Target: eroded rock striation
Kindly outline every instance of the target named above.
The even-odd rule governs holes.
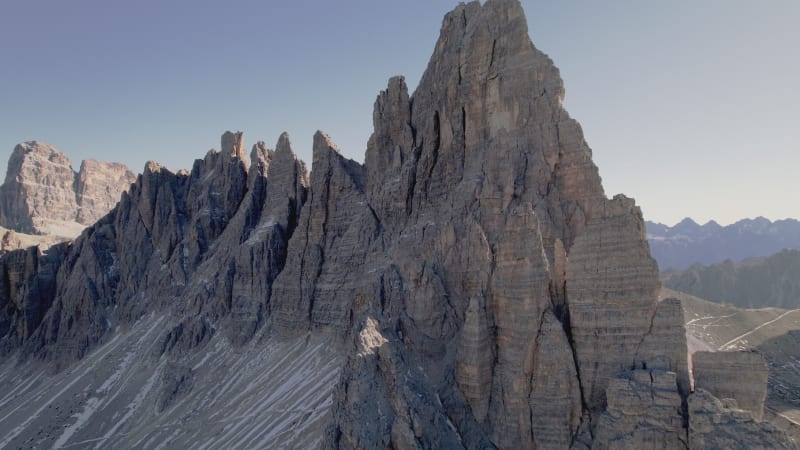
[[[689,430],[688,435],[690,448],[708,448],[777,449],[790,449],[797,448],[796,442],[789,440],[784,433],[768,423],[756,421],[750,412],[738,408],[734,405],[728,404],[703,389],[699,389],[688,399]]]
[[[754,351],[724,352],[708,352],[702,351],[693,353],[693,376],[696,388],[705,390],[720,399],[729,399],[734,400],[737,407],[750,412],[756,420],[762,420],[764,413],[764,406],[767,394],[768,365],[762,353]]]
[[[107,213],[119,200],[122,192],[126,190],[135,180],[135,176],[124,164],[109,162],[104,162],[93,160],[83,160],[77,175],[75,187],[77,203],[77,213],[75,221],[83,225],[89,225],[94,223]]]
[[[373,129],[363,165],[344,157],[327,134],[315,134],[311,175],[293,153],[287,135],[281,135],[274,152],[258,142],[245,162],[241,134],[225,133],[221,152],[211,151],[188,172],[174,173],[150,162],[116,208],[46,262],[15,252],[4,258],[22,280],[43,279],[44,290],[24,296],[39,309],[22,305],[0,310],[0,324],[26,319],[25,326],[7,327],[2,341],[25,357],[38,357],[59,368],[92,360],[94,347],[110,354],[138,332],[148,334],[146,351],[152,361],[140,399],[119,422],[97,421],[95,433],[83,422],[67,421],[56,443],[113,442],[122,426],[128,435],[152,436],[146,443],[194,442],[179,424],[172,434],[148,435],[145,414],[173,414],[202,390],[202,364],[223,347],[229,357],[294,342],[324,342],[336,377],[304,372],[261,398],[265,409],[297,394],[294,386],[331,393],[328,401],[279,422],[288,429],[316,430],[283,443],[315,442],[325,448],[685,448],[692,443],[689,388],[683,320],[677,300],[658,301],[659,271],[649,252],[640,209],[626,196],[607,198],[579,125],[562,109],[563,85],[553,62],[531,44],[523,11],[516,0],[463,3],[445,17],[433,55],[415,93],[410,94],[402,77],[393,77],[374,103]],[[246,420],[221,428],[229,446],[257,446],[277,433],[274,426],[258,428]],[[16,425],[0,444],[21,444],[35,419]],[[245,367],[286,363],[294,354],[247,361]],[[241,382],[245,393],[257,386],[238,378],[227,381],[222,392]],[[106,391],[97,390],[92,398],[104,405]],[[30,442],[46,444],[50,438],[33,435]],[[194,423],[188,410],[181,423]],[[159,325],[144,332],[142,322]],[[754,420],[747,430],[761,430]]]
[[[30,141],[16,146],[9,160],[5,182],[0,188],[0,225],[21,233],[58,236],[65,238],[76,237],[85,226],[92,224],[107,213],[119,200],[120,196],[135,180],[135,176],[122,164],[88,160],[82,161],[79,172],[73,171],[70,159],[54,146],[40,141]]]

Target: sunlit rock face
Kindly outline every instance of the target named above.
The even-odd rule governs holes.
[[[606,197],[579,125],[562,109],[563,86],[553,62],[531,44],[525,18],[517,0],[491,0],[460,5],[446,15],[431,60],[415,92],[410,94],[402,77],[393,77],[374,103],[373,128],[363,165],[343,157],[330,137],[319,131],[314,137],[312,173],[293,155],[287,134],[281,136],[273,152],[258,142],[245,162],[243,136],[231,132],[222,136],[222,152],[211,151],[188,172],[173,173],[151,162],[115,209],[51,259],[28,261],[17,254],[14,267],[22,279],[50,281],[44,294],[26,294],[27,303],[42,306],[25,327],[8,327],[3,342],[25,359],[37,359],[75,378],[56,378],[63,390],[31,393],[58,398],[80,384],[88,394],[71,407],[84,415],[54,418],[65,431],[51,430],[47,438],[36,434],[51,403],[39,403],[12,419],[0,419],[9,444],[69,445],[88,441],[133,446],[200,446],[204,438],[211,447],[269,446],[277,435],[287,447],[362,448],[683,448],[700,435],[688,433],[686,339],[678,301],[656,299],[660,286],[657,267],[649,254],[640,210],[627,196]],[[107,384],[82,384],[102,358],[113,353],[121,374],[136,370],[138,380],[109,374]],[[108,396],[118,386],[129,386],[118,416]],[[118,345],[147,356],[139,366],[128,365]],[[0,309],[0,323],[18,322],[24,308]],[[209,426],[195,434],[186,431],[207,419]],[[141,411],[164,418],[164,430]],[[714,427],[700,420],[705,438]],[[297,371],[297,376],[279,372],[284,366]]]
[[[6,227],[25,233],[34,234],[54,234],[55,228],[75,221],[77,209],[77,202],[74,189],[75,175],[69,159],[56,148],[43,142],[34,141],[17,145],[11,155],[8,165],[6,179],[2,187],[0,218]]]
[[[18,232],[29,234],[50,235],[65,238],[74,238],[85,226],[93,224],[115,206],[121,195],[136,180],[134,175],[123,164],[86,160],[81,163],[79,172],[74,172],[71,161],[56,147],[40,141],[30,141],[16,146],[9,160],[5,182],[0,189],[0,225]]]
[[[84,225],[90,225],[94,223],[107,213],[119,200],[122,192],[128,189],[131,183],[135,182],[136,176],[124,165],[119,163],[83,160],[77,175],[75,188],[78,210],[74,221]]]

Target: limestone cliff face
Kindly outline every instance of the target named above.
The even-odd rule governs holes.
[[[191,349],[205,342],[219,326],[233,342],[247,340],[265,320],[272,283],[284,265],[288,240],[297,224],[297,215],[306,198],[307,180],[304,165],[293,156],[287,136],[282,136],[276,153],[259,144],[253,149],[249,172],[235,147],[222,152],[211,151],[201,160],[196,160],[191,172],[173,173],[155,163],[149,163],[129,192],[124,193],[118,206],[73,242],[57,275],[57,288],[50,308],[33,336],[26,340],[26,351],[62,365],[82,356],[94,345],[102,341],[116,324],[134,321],[149,311],[173,307],[182,320],[164,333],[163,351]],[[274,179],[274,188],[267,180]]]
[[[57,272],[67,249],[65,244],[60,244],[43,251],[40,247],[34,246],[9,252],[0,259],[0,355],[6,355],[17,348],[33,336],[51,306],[57,287]]]
[[[699,389],[688,398],[688,409],[689,423],[688,440],[689,448],[700,448],[704,449],[729,448],[792,449],[798,448],[798,443],[788,440],[786,435],[771,424],[757,421],[749,411],[744,411],[722,401],[703,389]]]
[[[555,65],[529,42],[525,17],[516,1],[493,1],[461,5],[445,17],[439,42],[415,93],[409,96],[402,78],[392,79],[376,101],[373,119],[376,127],[366,152],[367,197],[381,226],[382,244],[371,257],[379,297],[355,321],[355,334],[364,316],[378,322],[388,342],[401,342],[400,350],[384,355],[402,367],[422,366],[427,382],[438,387],[435,397],[404,399],[405,407],[386,406],[387,421],[407,422],[417,439],[432,433],[425,424],[437,420],[431,409],[454,421],[455,429],[474,431],[461,436],[466,447],[479,446],[484,438],[501,448],[568,447],[584,421],[594,420],[607,407],[606,390],[617,374],[649,363],[673,374],[671,388],[678,403],[667,420],[681,428],[679,381],[689,387],[684,353],[646,344],[655,331],[679,346],[683,332],[680,315],[668,315],[655,327],[659,284],[656,264],[649,256],[641,214],[629,198],[607,199],[579,126],[562,108],[563,87]],[[331,444],[387,445],[384,439],[402,434],[353,429],[358,405],[343,401],[338,407],[349,425],[331,427]],[[372,372],[373,398],[390,398],[398,392],[380,392],[391,384],[392,373]],[[352,390],[354,381],[365,384],[363,371],[345,370],[341,389]],[[398,289],[386,289],[386,281],[395,279]],[[472,414],[455,413],[466,406]]]
[[[274,152],[258,142],[245,162],[241,134],[225,133],[221,152],[210,152],[187,173],[173,173],[151,162],[115,209],[45,263],[21,253],[3,260],[18,279],[43,280],[40,292],[0,312],[0,324],[25,323],[4,328],[3,342],[63,367],[112,337],[117,325],[129,325],[155,311],[168,312],[168,326],[161,330],[154,357],[172,361],[202,351],[221,334],[234,346],[272,344],[305,336],[324,337],[342,358],[323,441],[324,448],[684,448],[694,439],[710,439],[714,427],[700,419],[696,435],[688,431],[687,401],[691,406],[682,313],[678,301],[656,299],[660,287],[657,266],[650,256],[640,210],[626,196],[606,197],[579,125],[562,109],[563,89],[557,68],[530,41],[520,3],[512,0],[491,0],[460,5],[444,18],[440,38],[416,92],[410,95],[402,77],[394,77],[376,100],[365,165],[346,159],[324,132],[315,134],[311,177],[291,151],[288,136],[282,134]],[[165,382],[164,392],[180,392],[192,371],[179,368]],[[160,397],[153,410],[166,408],[170,395]],[[751,421],[747,432],[757,432],[759,423]]]
[[[14,230],[25,233],[48,234],[56,234],[49,231],[74,221],[77,204],[73,188],[75,177],[70,160],[56,148],[46,143],[34,141],[17,145],[9,158],[6,180],[2,187],[0,214],[3,225]]]
[[[118,163],[101,162],[94,160],[83,160],[77,175],[75,188],[77,203],[77,213],[75,221],[83,225],[91,225],[107,213],[118,202],[122,192],[126,190],[135,180],[135,176],[125,165]]]
[[[135,176],[122,164],[87,160],[82,162],[78,173],[74,172],[69,159],[56,147],[40,141],[31,141],[16,146],[9,160],[5,182],[0,189],[0,224],[20,233],[51,235],[69,238],[75,237],[84,227],[93,223],[106,214],[119,200],[121,194],[135,180]]]
[[[755,419],[762,420],[764,413],[764,406],[767,394],[768,365],[764,357],[760,352],[696,352],[693,356],[693,376],[696,388],[705,390],[720,399],[734,400],[736,407],[749,411]]]

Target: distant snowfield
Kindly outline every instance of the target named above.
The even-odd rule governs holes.
[[[0,448],[62,448],[66,449],[151,448],[187,448],[202,449],[225,448],[308,448],[318,446],[327,425],[333,392],[343,360],[338,349],[332,348],[326,339],[304,337],[280,342],[270,337],[235,350],[219,334],[199,351],[174,361],[157,355],[161,334],[166,329],[167,319],[150,316],[140,321],[128,331],[120,332],[75,365],[56,375],[46,374],[42,364],[34,362],[18,365],[13,360],[0,362]]]

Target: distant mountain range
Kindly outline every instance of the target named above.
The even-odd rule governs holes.
[[[739,261],[753,257],[762,257],[774,254],[784,249],[800,249],[800,221],[793,219],[778,220],[773,222],[763,217],[752,219],[744,219],[727,226],[722,226],[712,220],[702,226],[689,217],[672,227],[660,223],[646,222],[647,234],[652,256],[656,259],[662,271],[672,268],[682,269],[697,264],[715,264],[726,260]]]
[[[697,265],[685,270],[674,270],[666,272],[661,276],[665,287],[717,302],[724,303],[746,308],[760,308],[769,306],[793,309],[800,308],[800,250],[784,250],[766,258],[751,258],[737,263],[727,260],[721,263],[707,266]]]

